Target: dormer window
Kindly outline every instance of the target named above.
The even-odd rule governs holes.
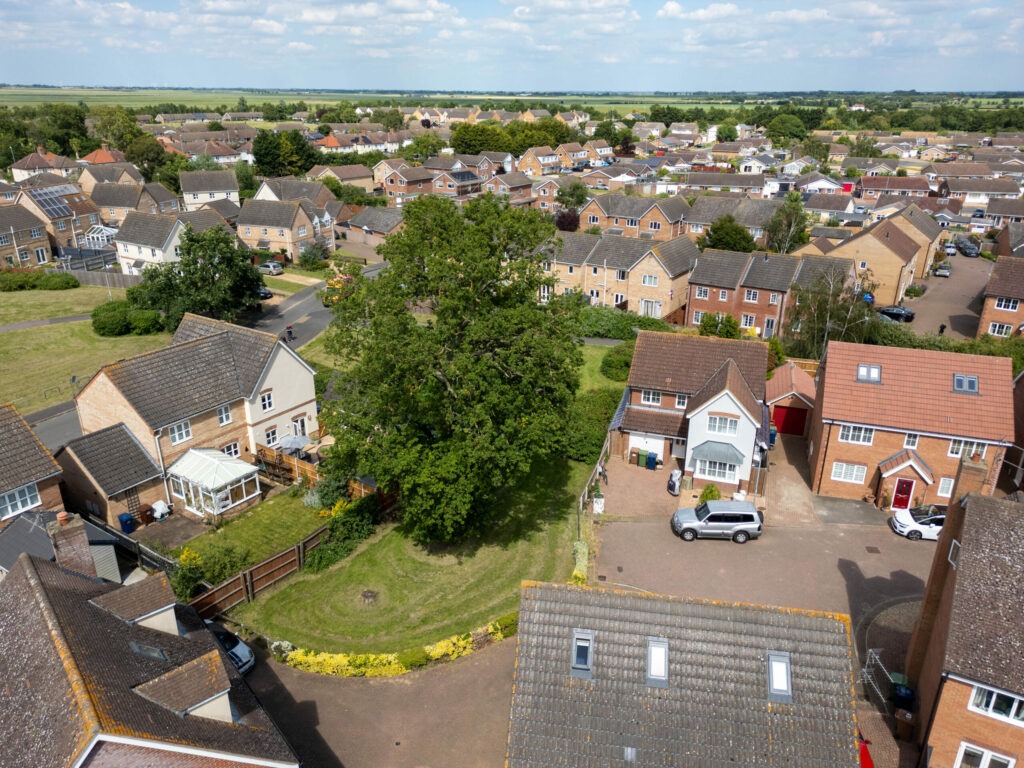
[[[571,676],[588,679],[592,678],[594,639],[594,634],[593,630],[574,629],[571,666]]]
[[[661,405],[661,392],[652,390],[643,390],[641,400],[643,404],[652,405]]]
[[[953,381],[953,391],[959,393],[978,394],[978,376],[959,374],[954,374]]]
[[[858,364],[857,373],[857,382],[880,383],[880,373],[881,369],[879,365],[865,364]]]

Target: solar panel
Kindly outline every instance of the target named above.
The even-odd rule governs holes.
[[[40,189],[27,190],[28,194],[40,207],[49,218],[59,218],[73,216],[73,213],[64,197],[66,195],[73,195],[79,191],[72,185],[59,185]]]

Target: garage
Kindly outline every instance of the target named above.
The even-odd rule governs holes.
[[[630,434],[628,446],[630,450],[635,449],[656,453],[655,454],[664,461],[665,443],[665,438],[660,435],[655,435],[635,432]]]
[[[804,437],[807,433],[809,415],[813,409],[815,397],[815,382],[810,374],[789,360],[774,371],[772,378],[766,383],[766,400],[769,406],[772,420],[779,433]]]
[[[773,413],[773,420],[779,432],[785,434],[804,436],[805,433],[808,410],[797,406],[791,406],[775,405]]]

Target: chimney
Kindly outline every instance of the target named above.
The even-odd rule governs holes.
[[[40,155],[45,157],[46,156],[46,152],[45,148],[42,144],[38,144],[36,148],[36,152]]]
[[[57,520],[47,525],[47,532],[51,539],[57,563],[62,567],[93,578],[98,577],[91,551],[84,522],[81,517],[63,511],[57,514]]]

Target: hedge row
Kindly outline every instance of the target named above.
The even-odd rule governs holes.
[[[339,499],[332,508],[327,526],[327,535],[318,547],[309,554],[303,567],[306,572],[318,573],[345,558],[363,541],[372,534],[380,506],[377,497],[370,495],[351,502],[346,499]]]
[[[164,331],[164,324],[159,312],[155,310],[133,309],[126,300],[106,302],[97,306],[92,312],[92,328],[97,335],[111,337],[129,335],[150,335]]]
[[[79,287],[80,283],[75,277],[67,273],[53,272],[46,272],[34,269],[23,269],[15,268],[0,270],[0,292],[12,292],[26,290],[65,290]]]
[[[673,331],[672,326],[659,318],[647,317],[609,307],[595,306],[582,307],[580,314],[581,324],[581,336],[586,337],[617,339],[628,341],[636,337],[635,329],[661,331]]]

